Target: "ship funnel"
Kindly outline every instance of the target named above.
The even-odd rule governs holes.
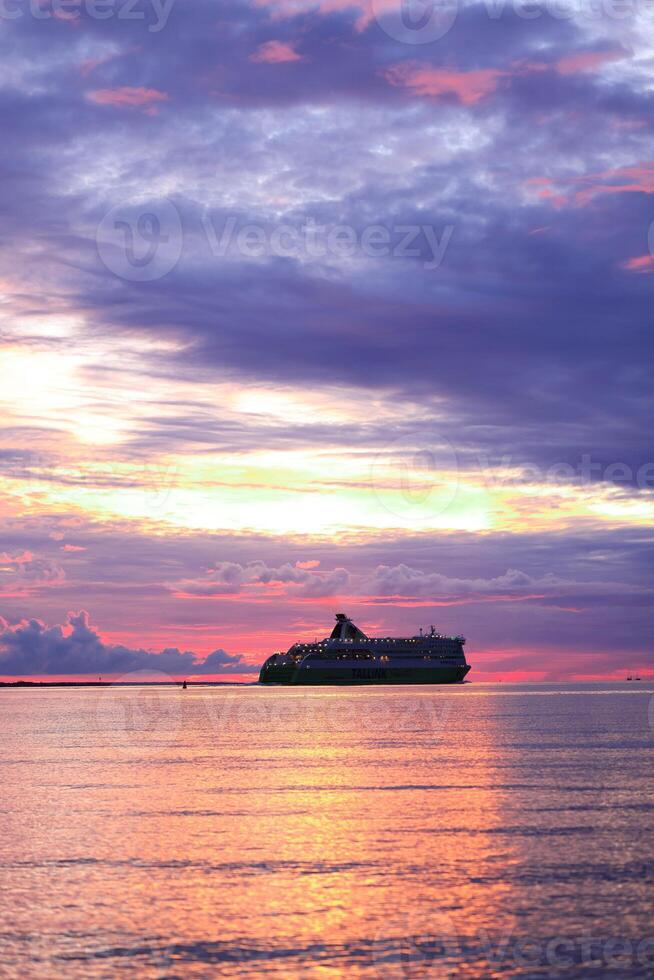
[[[358,628],[346,614],[337,612],[336,617],[337,622],[329,638],[339,640],[358,640],[362,641],[367,639],[366,635]]]

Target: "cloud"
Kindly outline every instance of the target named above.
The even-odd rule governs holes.
[[[592,202],[598,195],[649,194],[654,193],[654,167],[648,161],[636,165],[612,168],[596,173],[586,173],[579,175],[554,179],[546,177],[534,177],[529,179],[527,183],[537,189],[541,198],[550,200],[557,206],[564,204],[585,206]]]
[[[478,663],[479,651],[522,650],[522,668],[545,669],[558,648],[570,652],[567,674],[573,676],[592,653],[605,651],[617,668],[629,657],[634,668],[651,658],[651,570],[654,559],[654,538],[646,527],[604,527],[600,521],[577,521],[557,530],[513,529],[510,533],[490,530],[481,535],[457,531],[347,535],[349,539],[323,537],[311,540],[252,533],[163,532],[135,527],[131,521],[77,521],[74,538],[88,549],[68,562],[65,582],[30,595],[3,600],[1,614],[12,623],[31,620],[34,607],[47,623],[59,623],[62,604],[93,609],[96,620],[112,624],[119,608],[122,643],[131,650],[141,650],[145,633],[153,650],[171,647],[187,650],[189,634],[203,654],[219,645],[231,651],[247,651],[247,659],[261,660],[275,649],[285,649],[300,637],[329,634],[333,612],[345,610],[370,635],[414,635],[420,625],[436,622],[445,632],[467,635],[472,663]],[[10,556],[39,552],[44,560],[61,558],[60,542],[48,536],[68,527],[64,515],[32,517],[4,528],[2,547]],[[226,589],[217,579],[244,582],[243,569],[294,569],[293,578],[308,554],[336,579],[335,596],[308,597],[308,591],[329,592],[331,583],[307,582],[304,595],[292,594],[303,582],[252,583]],[[214,574],[216,552],[222,557],[222,573]],[[346,568],[347,585],[338,580],[338,568]],[[236,576],[226,573],[228,562],[236,568]]]
[[[83,611],[78,613],[69,613],[65,624],[49,627],[35,618],[12,625],[0,618],[0,675],[14,676],[82,675],[107,676],[146,670],[160,671],[174,675],[240,674],[254,672],[257,668],[244,662],[240,656],[231,656],[223,650],[212,651],[202,662],[193,653],[172,648],[157,653],[141,649],[131,649],[121,645],[105,644],[90,624],[88,612]]]
[[[55,559],[35,557],[29,550],[15,555],[4,553],[0,555],[0,597],[7,598],[14,598],[38,594],[44,590],[61,587],[66,579],[65,572],[61,565]]]
[[[190,597],[219,597],[239,594],[245,590],[251,593],[253,589],[266,592],[266,587],[281,588],[287,596],[298,598],[319,598],[342,594],[350,582],[349,572],[343,568],[337,568],[331,571],[315,571],[315,562],[291,564],[287,562],[277,567],[269,567],[263,560],[255,560],[244,564],[226,561],[218,563],[205,577],[193,580],[185,580],[172,586],[174,594]]]
[[[580,72],[593,71],[608,63],[621,60],[627,56],[627,52],[621,48],[617,49],[574,53],[560,58],[555,65],[557,72],[562,75],[574,74]]]
[[[356,30],[361,31],[374,19],[376,12],[388,8],[392,9],[400,0],[376,0],[376,7],[371,4],[370,0],[254,0],[256,5],[265,8],[270,8],[273,18],[289,18],[293,19],[306,14],[317,14],[323,17],[329,17],[337,13],[342,12],[356,16]]]
[[[466,578],[446,575],[438,571],[413,567],[402,561],[395,565],[379,564],[369,573],[338,567],[330,571],[301,568],[300,564],[285,563],[277,567],[269,567],[262,559],[245,563],[221,562],[204,577],[171,586],[174,596],[225,599],[242,595],[272,599],[276,595],[291,600],[313,600],[337,596],[357,601],[386,602],[396,600],[428,600],[439,606],[481,603],[534,603],[568,608],[595,607],[598,602],[611,601],[628,605],[648,605],[654,598],[654,592],[647,586],[609,581],[564,578],[553,573],[537,575],[512,567],[495,576]]]
[[[478,602],[534,602],[540,604],[592,607],[599,602],[611,600],[628,604],[649,605],[654,599],[654,590],[647,586],[605,581],[576,581],[562,578],[553,573],[535,576],[511,567],[499,575],[488,578],[462,578],[450,577],[439,572],[416,569],[402,563],[395,566],[379,565],[372,576],[359,584],[358,593],[375,597],[392,596],[427,597],[438,603],[468,604]]]
[[[444,68],[431,68],[427,66],[406,62],[387,69],[385,75],[392,85],[403,87],[418,95],[435,98],[446,97],[455,97],[462,105],[471,106],[495,91],[501,78],[505,73],[495,69],[484,69],[464,71]]]
[[[116,88],[91,90],[87,94],[87,99],[98,105],[125,108],[145,108],[151,107],[157,103],[167,101],[169,97],[166,93],[153,88],[121,86]]]
[[[601,66],[626,58],[627,52],[623,49],[614,47],[608,50],[577,52],[564,56],[553,62],[518,60],[509,64],[504,68],[493,67],[466,69],[408,61],[404,61],[385,69],[384,74],[388,81],[393,85],[405,88],[417,95],[435,99],[455,97],[463,106],[472,106],[496,92],[501,79],[519,79],[532,73],[546,72],[552,70],[563,76],[598,70]]]
[[[31,552],[27,551],[23,551],[23,552],[13,555],[4,552],[0,554],[0,565],[5,567],[9,566],[10,569],[19,568],[23,566],[28,565],[33,561],[33,556]]]
[[[296,51],[293,43],[279,41],[277,40],[271,40],[263,43],[258,47],[255,53],[250,56],[250,61],[254,62],[276,64],[302,61],[302,56]]]
[[[519,570],[509,569],[501,575],[493,578],[462,579],[449,577],[439,572],[427,572],[413,568],[402,563],[395,566],[379,565],[375,570],[374,575],[363,583],[361,590],[366,594],[374,596],[395,595],[418,596],[429,596],[436,600],[445,598],[458,599],[465,597],[473,599],[491,594],[497,597],[512,598],[531,593],[537,588],[535,580],[527,574]],[[556,578],[550,574],[540,581],[539,587],[549,589],[558,585]]]
[[[648,253],[648,254],[628,259],[621,263],[622,268],[632,272],[641,273],[648,273],[654,271],[654,256]]]

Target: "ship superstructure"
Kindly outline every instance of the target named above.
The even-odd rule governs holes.
[[[470,668],[464,654],[465,637],[443,635],[432,626],[429,631],[407,638],[383,637],[369,638],[343,613],[337,613],[335,625],[330,636],[320,641],[293,644],[286,653],[276,653],[266,660],[260,671],[259,682],[296,685],[335,684],[443,684],[462,682]]]

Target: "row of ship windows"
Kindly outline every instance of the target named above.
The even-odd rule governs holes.
[[[367,638],[365,642],[376,643],[422,643],[428,640],[446,640],[456,643],[460,642],[460,637],[445,637],[440,634],[428,634],[422,637],[407,638],[387,637]],[[361,642],[361,638],[337,638],[335,642],[344,643],[350,643]],[[316,645],[324,646],[328,641],[324,641]],[[302,646],[313,645],[317,644],[302,644]]]
[[[423,639],[412,639],[402,640],[391,638],[379,638],[366,641],[371,644],[386,643],[392,643],[404,645],[411,643],[424,643]],[[331,649],[330,642],[319,643],[296,644],[293,649],[301,650],[318,648],[321,649]],[[434,637],[433,639],[441,641],[441,646],[450,649],[454,649],[458,650],[461,641],[452,639],[445,640],[440,637]],[[347,643],[362,642],[350,639],[336,641],[339,643]]]
[[[335,661],[344,660],[349,661],[356,660],[372,662],[373,661],[388,662],[391,658],[387,655],[374,656],[374,655],[353,652],[351,653],[333,653],[327,656],[323,655],[320,659],[326,661],[330,660]],[[435,660],[460,662],[462,658],[451,654],[433,654],[429,655],[423,655],[423,660],[428,661]]]

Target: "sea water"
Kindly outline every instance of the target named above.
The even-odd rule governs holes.
[[[445,977],[652,977],[654,971],[654,685],[644,682],[553,685],[467,684],[455,687],[265,688],[254,686],[1,689],[0,821],[0,977]]]

